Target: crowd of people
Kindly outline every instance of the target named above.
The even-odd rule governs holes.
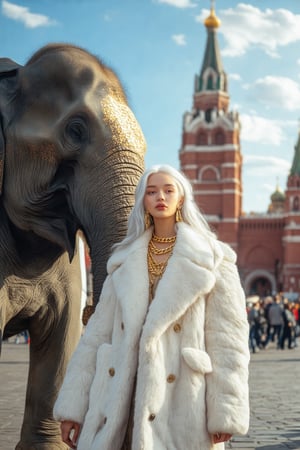
[[[252,352],[255,353],[262,349],[267,349],[271,342],[275,343],[277,349],[294,349],[297,345],[297,338],[300,334],[300,316],[299,311],[300,305],[299,301],[291,301],[280,293],[273,296],[269,296],[262,299],[257,296],[249,297],[247,303],[247,310],[249,325],[249,345]]]

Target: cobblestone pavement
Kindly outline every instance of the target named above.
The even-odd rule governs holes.
[[[25,393],[28,371],[29,345],[9,343],[4,342],[2,345],[2,352],[0,362],[0,446],[0,450],[13,450],[18,442],[22,420],[23,412],[25,401]]]
[[[225,449],[246,450],[271,450],[300,449],[300,348],[293,349],[277,350],[273,343],[270,348],[251,355],[250,370],[250,405],[251,411],[250,428],[248,434],[242,437],[234,437]]]
[[[246,436],[233,438],[226,446],[226,450],[232,449],[239,450],[273,450],[300,449],[300,346],[292,350],[276,350],[274,346],[251,355],[250,372],[250,392],[251,420],[249,432]],[[29,346],[22,344],[17,345],[12,342],[3,344],[0,362],[0,450],[13,450],[18,442],[25,398],[25,392],[28,364]]]

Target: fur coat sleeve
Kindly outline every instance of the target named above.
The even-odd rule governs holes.
[[[88,408],[90,388],[96,372],[96,361],[98,348],[103,344],[111,342],[114,312],[116,300],[110,274],[104,283],[102,293],[94,313],[91,317],[84,333],[69,363],[64,380],[54,407],[53,415],[56,420],[71,420],[82,424]]]
[[[222,432],[233,434],[244,434],[248,431],[249,419],[248,388],[248,367],[250,356],[246,344],[249,334],[244,297],[244,293],[240,284],[238,271],[235,262],[235,254],[226,244],[220,244],[224,256],[215,269],[216,283],[214,288],[208,297],[206,303],[205,329],[206,349],[212,361],[213,369],[211,373],[207,375],[207,395],[206,393],[208,430],[211,434]]]

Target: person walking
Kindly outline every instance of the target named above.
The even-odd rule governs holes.
[[[194,202],[191,185],[183,175],[172,167],[165,165],[152,167],[144,173],[136,189],[135,204],[129,218],[127,234],[123,241],[113,247],[113,251],[107,265],[108,274],[97,306],[70,362],[54,408],[54,417],[61,422],[62,438],[72,449],[85,450],[131,450],[188,449],[199,450],[224,449],[224,443],[234,435],[246,434],[249,424],[248,374],[249,354],[248,339],[249,333],[244,292],[241,286],[236,264],[236,254],[227,245],[217,240]]]
[[[270,323],[269,312],[269,310],[271,306],[273,303],[273,298],[272,296],[268,296],[265,298],[264,305],[264,316],[266,320],[266,339],[264,345],[265,350],[268,346],[269,341],[272,339],[273,329]]]
[[[295,333],[296,320],[291,310],[291,307],[287,299],[284,303],[284,307],[282,313],[283,323],[283,327],[281,335],[280,346],[282,350],[285,348],[285,342],[287,339],[288,343],[288,348],[291,349],[294,347]]]
[[[259,297],[256,302],[250,306],[248,313],[248,320],[250,329],[249,332],[249,340],[250,346],[252,353],[254,353],[258,352],[261,347],[261,335],[262,337],[261,320],[260,308]]]
[[[271,338],[274,343],[276,338],[276,341],[277,349],[279,349],[281,344],[282,329],[283,323],[283,316],[282,318],[283,307],[281,303],[281,299],[279,295],[276,295],[268,311],[268,316],[270,325],[273,331],[272,332],[272,336]]]
[[[294,335],[293,339],[293,343],[294,347],[298,347],[297,337],[298,338],[300,334],[300,319],[299,310],[300,308],[299,301],[296,302],[293,302],[291,306],[291,310],[293,314],[295,321]]]

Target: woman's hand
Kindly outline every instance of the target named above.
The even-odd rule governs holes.
[[[231,434],[225,433],[217,433],[213,435],[213,443],[215,444],[228,441],[232,436]]]
[[[71,421],[66,420],[61,422],[61,434],[63,442],[67,444],[71,449],[76,449],[77,445],[77,442],[81,426],[79,423]]]

